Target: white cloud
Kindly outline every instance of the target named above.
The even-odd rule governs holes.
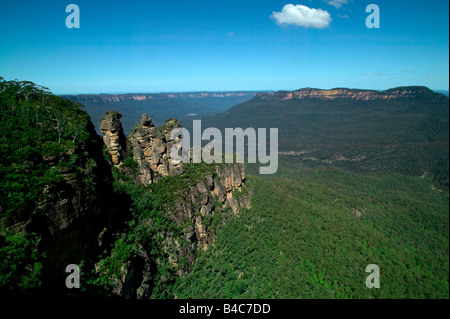
[[[300,26],[308,28],[309,27],[321,29],[328,27],[331,21],[331,17],[329,13],[324,10],[311,8],[301,5],[286,4],[283,8],[281,12],[273,12],[271,16],[279,25],[293,25]]]
[[[343,4],[347,4],[348,2],[348,0],[326,0],[326,3],[333,6],[338,9],[342,7]]]

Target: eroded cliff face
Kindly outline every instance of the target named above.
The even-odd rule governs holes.
[[[251,193],[246,189],[245,182],[245,167],[242,163],[234,165],[221,167],[217,166],[214,173],[207,175],[194,186],[190,188],[189,192],[185,193],[176,205],[172,214],[174,222],[180,225],[188,225],[184,230],[187,240],[192,243],[196,240],[198,248],[205,250],[215,241],[215,228],[211,226],[212,217],[219,217],[220,223],[225,223],[230,216],[239,214],[242,208],[251,208]],[[180,274],[183,274],[190,266],[186,269],[180,269]],[[178,260],[184,256],[178,256]]]
[[[101,102],[104,103],[114,103],[136,101],[168,100],[193,98],[195,99],[214,98],[235,97],[250,96],[251,92],[190,92],[188,93],[156,93],[152,94],[148,93],[126,94],[102,94],[94,95],[86,94],[73,96],[67,95],[62,97],[70,98],[75,101],[83,103]]]
[[[98,238],[103,229],[109,228],[112,221],[111,211],[112,197],[111,172],[108,164],[102,157],[102,144],[90,121],[85,128],[90,137],[85,143],[58,156],[44,156],[44,161],[61,176],[61,181],[56,184],[46,186],[40,201],[36,202],[37,212],[29,219],[12,227],[15,230],[41,234],[40,250],[47,256],[43,259],[42,278],[44,293],[55,294],[65,292],[65,267],[70,264],[79,264],[83,259],[86,264],[93,262],[102,243]],[[70,157],[77,159],[70,165],[61,165],[61,159]]]
[[[376,100],[399,99],[414,99],[432,96],[436,96],[431,90],[425,87],[399,87],[384,91],[366,90],[342,88],[338,88],[327,90],[309,88],[305,88],[290,92],[281,91],[272,93],[260,93],[256,95],[258,99],[269,100],[273,99],[280,100],[303,99],[311,98],[325,100],[345,99],[360,100]]]
[[[251,194],[246,185],[245,168],[244,164],[207,166],[203,175],[190,181],[189,187],[172,190],[176,194],[171,201],[164,204],[165,213],[177,229],[181,229],[181,234],[167,229],[162,229],[158,236],[164,239],[159,244],[159,249],[163,252],[163,256],[153,261],[149,254],[143,247],[139,247],[138,252],[132,260],[122,266],[120,276],[116,278],[112,288],[113,293],[126,298],[146,298],[151,296],[155,282],[155,271],[157,265],[169,263],[177,276],[183,276],[190,272],[199,251],[208,249],[214,242],[216,238],[216,232],[231,216],[239,214],[243,208],[251,208]],[[136,127],[130,135],[128,144],[132,149],[129,153],[137,164],[134,180],[138,184],[147,186],[157,183],[163,178],[170,176],[177,176],[182,178],[188,168],[181,163],[173,163],[168,155],[172,146],[180,140],[170,141],[170,133],[174,128],[179,127],[179,123],[174,119],[168,119],[163,127],[155,127],[150,117],[144,114]],[[154,221],[149,219],[143,222],[152,225]],[[193,165],[206,165],[204,164],[189,164]]]

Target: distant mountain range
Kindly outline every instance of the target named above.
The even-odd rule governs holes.
[[[406,87],[399,87],[383,91],[340,88],[336,88],[328,90],[309,88],[305,88],[290,92],[282,91],[267,93],[261,93],[257,94],[258,98],[266,100],[286,100],[311,98],[325,100],[345,99],[360,100],[377,100],[400,99],[438,99],[442,98],[441,96],[436,94],[427,87],[419,86],[410,86]]]
[[[424,87],[399,87],[380,92],[371,90],[359,90],[342,88],[325,90],[307,88],[289,92],[260,93],[250,100],[235,106],[223,113],[203,117],[202,126],[224,128],[228,127],[279,128],[279,144],[280,154],[288,156],[299,165],[313,167],[318,165],[339,167],[355,171],[374,171],[381,170],[394,171],[419,176],[428,176],[432,175],[443,183],[448,184],[449,151],[449,97]]]
[[[176,93],[140,93],[118,94],[93,94],[71,95],[62,95],[61,97],[84,104],[86,110],[91,117],[98,133],[100,133],[99,126],[100,121],[106,111],[118,111],[123,115],[122,120],[125,134],[128,135],[130,131],[139,121],[143,113],[149,114],[156,125],[162,125],[167,118],[171,117],[175,117],[182,121],[212,113],[221,113],[233,106],[253,98],[257,92],[198,92]]]
[[[240,97],[254,95],[254,92],[187,92],[183,93],[138,93],[116,94],[83,94],[72,96],[74,95],[65,95],[75,101],[80,102],[119,102],[142,101],[165,100],[199,99],[216,98],[221,98]]]
[[[192,119],[200,118],[206,115],[221,113],[238,104],[249,100],[256,96],[262,99],[286,99],[314,97],[324,99],[349,98],[360,100],[394,98],[396,93],[391,90],[387,90],[383,92],[372,90],[364,90],[340,88],[329,90],[307,88],[295,91],[261,92],[251,91],[207,92],[161,93],[137,93],[115,94],[94,94],[62,95],[60,96],[83,104],[99,134],[99,124],[100,120],[106,111],[115,110],[123,114],[122,122],[126,136],[139,120],[142,113],[149,113],[157,125],[162,125],[168,117],[177,117],[185,126],[189,126]],[[417,94],[421,87],[408,87],[415,90]],[[435,91],[443,94],[448,96],[448,91]],[[403,97],[407,99],[407,92],[403,92]],[[425,89],[424,94],[430,94]]]

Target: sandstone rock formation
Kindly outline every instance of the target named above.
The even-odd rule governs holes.
[[[159,243],[159,249],[164,252],[164,257],[160,260],[152,260],[143,247],[139,247],[138,252],[134,258],[120,268],[120,275],[114,282],[112,292],[124,298],[145,298],[151,296],[154,283],[156,265],[169,263],[178,276],[183,276],[190,272],[199,251],[208,249],[215,241],[217,229],[227,221],[231,216],[239,214],[243,208],[251,208],[251,193],[245,185],[245,164],[227,165],[203,166],[198,170],[203,172],[194,179],[190,179],[188,185],[175,190],[177,193],[170,202],[164,204],[165,213],[182,233],[174,233],[168,229],[162,229],[158,236],[164,239]],[[103,119],[101,125],[105,143],[111,156],[111,163],[130,173],[129,168],[119,165],[125,160],[125,156],[131,156],[136,163],[133,179],[135,183],[145,186],[156,183],[165,177],[179,175],[184,179],[185,168],[182,163],[174,163],[169,156],[172,146],[181,140],[170,141],[170,134],[174,128],[181,127],[176,119],[168,119],[162,127],[156,127],[151,119],[147,114],[143,114],[140,121],[132,131],[127,144],[123,135],[120,114],[116,112],[108,112]],[[150,226],[154,222],[150,219],[146,221]]]
[[[120,119],[121,118],[121,114],[117,112],[106,112],[100,123],[100,127],[101,131],[104,135],[103,140],[109,152],[111,159],[112,164],[116,166],[121,164],[125,157],[126,153],[126,140]]]
[[[144,185],[151,184],[156,181],[161,177],[172,175],[177,175],[183,173],[182,163],[177,164],[170,160],[169,153],[172,146],[178,140],[170,141],[170,132],[175,128],[180,126],[177,120],[173,119],[167,120],[165,125],[161,128],[155,127],[151,119],[147,114],[143,114],[140,122],[132,132],[130,136],[130,140],[132,148],[133,159],[137,162],[140,182]]]

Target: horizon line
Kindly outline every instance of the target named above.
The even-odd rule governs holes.
[[[329,89],[325,89],[309,87],[304,87],[297,89],[290,90],[288,89],[266,90],[209,90],[187,91],[152,91],[145,92],[141,91],[131,92],[111,92],[89,93],[64,93],[52,94],[59,96],[70,96],[93,95],[118,95],[141,94],[181,94],[204,93],[258,93],[262,92],[266,93],[271,92],[278,92],[283,91],[288,92],[292,92],[304,89],[330,90],[339,89],[362,90],[375,91],[382,92],[391,89],[399,88],[404,87],[425,87],[433,91],[438,93],[445,92],[449,93],[450,91],[449,89],[433,89],[429,87],[422,85],[405,85],[403,86],[398,86],[392,87],[385,89],[380,90],[380,89],[359,88],[339,87],[334,87]]]

